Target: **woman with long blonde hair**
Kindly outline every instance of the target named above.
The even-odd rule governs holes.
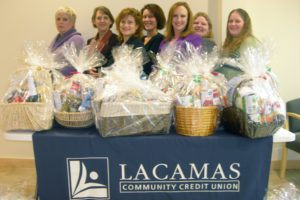
[[[172,45],[176,45],[182,47],[185,41],[191,43],[193,46],[198,47],[202,42],[202,38],[198,35],[194,33],[193,26],[193,15],[191,10],[189,6],[186,2],[178,2],[174,4],[173,4],[169,11],[166,28],[165,35],[165,40],[161,42],[160,47],[160,51],[166,48],[167,46]]]

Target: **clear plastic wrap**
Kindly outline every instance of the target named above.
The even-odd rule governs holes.
[[[176,95],[175,86],[178,84],[182,81],[182,77],[178,76],[177,73],[176,69],[175,56],[176,48],[167,47],[165,50],[157,54],[156,59],[157,57],[157,63],[153,71],[150,75],[149,78],[155,86],[165,93],[171,96],[175,99],[175,93]]]
[[[268,194],[268,200],[300,200],[300,192],[295,185],[291,182],[285,182],[287,183],[283,183],[276,185],[269,189]]]
[[[87,127],[92,125],[94,121],[91,105],[94,95],[96,88],[96,79],[91,76],[83,74],[83,72],[93,67],[101,65],[102,62],[106,62],[104,56],[96,51],[87,46],[78,53],[73,43],[69,45],[64,45],[63,48],[65,57],[71,65],[77,69],[77,73],[70,77],[65,79],[58,84],[56,84],[54,88],[53,97],[55,108],[55,118],[58,123],[66,127],[73,128],[80,128]]]
[[[187,43],[185,46],[187,47],[185,51],[181,50],[176,53],[176,58],[175,60],[177,64],[177,74],[182,77],[181,83],[176,85],[176,91],[177,105],[187,107],[195,107],[197,108],[211,106],[223,107],[226,103],[226,80],[222,74],[212,72],[213,67],[218,59],[218,55],[216,50],[209,54],[202,52],[201,48],[196,48],[192,45]]]
[[[228,97],[231,106],[225,109],[222,116],[222,121],[225,128],[234,132],[237,133],[243,134],[251,138],[265,137],[273,135],[284,123],[286,113],[285,104],[278,92],[277,85],[277,79],[275,75],[268,66],[270,59],[270,52],[271,50],[264,42],[260,47],[247,49],[242,56],[240,61],[241,67],[245,73],[244,75],[234,78],[229,82]]]
[[[96,124],[100,134],[105,137],[143,134],[147,134],[168,133],[171,123],[171,114],[172,102],[171,98],[158,89],[149,81],[140,79],[141,66],[143,53],[138,49],[133,49],[127,46],[122,46],[114,51],[114,56],[115,62],[111,69],[105,71],[106,75],[104,78],[105,83],[103,92],[98,93],[93,105],[94,110],[96,117]]]
[[[52,127],[53,115],[52,88],[52,81],[50,71],[51,66],[55,65],[53,61],[53,56],[47,49],[43,42],[31,43],[33,42],[27,42],[24,47],[25,51],[25,63],[30,67],[18,69],[10,77],[10,84],[4,96],[0,105],[0,110],[1,114],[0,121],[0,125],[2,129],[7,131],[18,130],[29,130],[36,131],[49,129]]]
[[[80,73],[82,73],[94,67],[101,66],[106,62],[106,58],[98,51],[94,48],[93,49],[90,45],[86,46],[78,52],[76,48],[74,43],[69,43],[71,44],[64,44],[63,48],[63,52],[65,57],[72,66],[76,68],[76,70]]]

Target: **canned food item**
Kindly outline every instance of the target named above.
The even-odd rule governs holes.
[[[192,107],[193,105],[194,99],[193,101],[193,96],[190,95],[186,96],[180,97],[182,105],[182,106],[187,107]]]

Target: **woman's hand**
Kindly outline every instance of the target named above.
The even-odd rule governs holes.
[[[90,75],[96,78],[100,77],[99,76],[99,74],[97,68],[93,67],[94,68],[89,69],[89,71],[88,71]]]

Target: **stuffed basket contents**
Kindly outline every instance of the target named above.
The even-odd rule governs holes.
[[[53,115],[53,105],[51,95],[52,91],[52,87],[51,78],[49,71],[43,69],[39,68],[29,68],[17,70],[15,73],[11,75],[10,82],[10,86],[5,95],[0,106],[0,125],[1,129],[7,131],[22,130],[26,130],[37,131],[50,129],[52,127]]]
[[[222,123],[224,126],[224,128],[235,133],[245,135],[251,138],[257,138],[269,136],[273,135],[284,123],[285,119],[285,107],[284,103],[277,93],[274,89],[270,87],[268,81],[262,78],[258,78],[257,80],[245,80],[240,83],[235,89],[233,95],[233,105],[224,109],[222,115]]]
[[[267,61],[266,51],[263,46],[256,49],[249,48],[243,55],[241,62],[244,67],[245,75],[233,78],[229,83],[228,98],[231,106],[223,110],[222,119],[222,123],[227,130],[253,138],[258,138],[271,136],[284,124],[286,112],[284,103],[277,91],[277,82],[275,76],[267,66]]]
[[[158,89],[149,81],[140,79],[142,61],[142,53],[137,49],[133,49],[127,46],[124,46],[114,51],[115,64],[113,65],[112,69],[106,72],[105,81],[104,88],[101,93],[98,93],[93,105],[96,121],[96,126],[103,137],[149,134],[165,134],[169,133],[171,122],[172,99]],[[118,58],[122,59],[121,63]]]
[[[91,107],[91,103],[94,96],[95,90],[96,81],[92,76],[81,74],[85,71],[93,67],[101,65],[104,60],[103,55],[97,52],[90,49],[92,47],[87,46],[78,53],[73,43],[69,45],[64,45],[64,54],[67,59],[73,67],[75,67],[78,73],[66,79],[59,83],[54,86],[55,90],[53,94],[54,103],[55,107],[55,114],[54,112],[55,120],[61,125],[70,128],[81,128],[88,127],[94,124],[94,116]]]
[[[213,134],[217,125],[218,115],[219,111],[226,102],[225,91],[226,80],[223,75],[211,72],[214,65],[217,60],[217,55],[215,51],[210,54],[208,54],[199,49],[195,48],[187,42],[185,50],[179,50],[176,54],[177,61],[176,70],[176,74],[182,79],[175,89],[176,93],[176,130],[178,134],[189,136],[207,136]]]
[[[94,93],[94,81],[91,77],[81,74],[75,74],[70,78],[65,80],[61,85],[57,85],[53,94],[54,103],[55,109],[54,115],[56,120],[60,125],[71,128],[82,128],[91,126],[94,122],[94,118],[91,107],[91,103]]]

